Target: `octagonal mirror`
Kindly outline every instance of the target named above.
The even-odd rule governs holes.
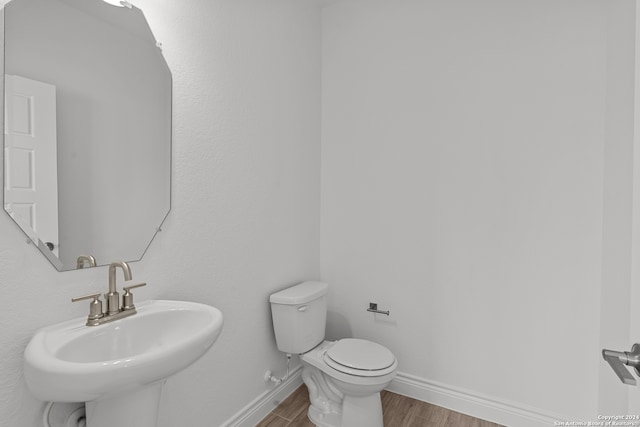
[[[59,271],[75,269],[79,255],[92,255],[100,266],[117,259],[135,261],[141,258],[170,210],[171,152],[171,73],[141,10],[123,1],[123,8],[100,0],[12,0],[4,6],[4,169],[4,210]]]

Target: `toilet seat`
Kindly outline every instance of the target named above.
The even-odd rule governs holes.
[[[382,376],[387,374],[395,370],[397,365],[395,356],[385,347],[379,344],[366,340],[349,338],[338,341],[325,352],[323,358],[326,364],[336,370],[351,375],[367,377]]]

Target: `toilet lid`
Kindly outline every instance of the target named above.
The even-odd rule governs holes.
[[[345,367],[358,370],[369,371],[376,371],[388,368],[395,363],[395,356],[388,349],[381,345],[367,340],[350,338],[339,340],[325,354],[334,362]]]

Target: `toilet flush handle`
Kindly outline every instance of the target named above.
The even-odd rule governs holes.
[[[302,312],[306,312],[308,308],[308,306],[306,305],[302,305],[297,308],[298,311]]]

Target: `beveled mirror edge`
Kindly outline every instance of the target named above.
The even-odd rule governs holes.
[[[0,140],[2,147],[0,151],[0,180],[2,180],[2,189],[0,197],[2,201],[2,210],[22,233],[25,239],[26,244],[32,245],[48,260],[50,265],[58,272],[76,271],[77,268],[64,269],[62,262],[48,250],[47,245],[40,239],[35,243],[21,226],[4,208],[5,198],[5,127],[4,123],[5,109],[5,13],[5,6],[13,0],[0,0],[0,101]],[[169,93],[171,101],[170,107],[170,121],[169,125],[170,133],[169,172],[169,192],[168,207],[155,232],[142,252],[139,258],[126,261],[128,262],[139,262],[147,252],[164,225],[172,209],[173,199],[173,145],[174,135],[173,116],[174,112],[173,103],[173,75],[165,56],[162,47],[155,36],[144,12],[139,8],[132,5],[143,17],[155,41],[158,50],[164,61],[164,65],[169,76]],[[99,262],[95,267],[108,266],[111,260]]]
[[[143,10],[134,5],[130,5],[133,9],[137,9],[143,18],[147,26],[151,30],[151,34],[159,54],[164,59],[163,64],[169,76],[169,93],[171,101],[170,110],[170,121],[169,125],[170,135],[169,172],[169,203],[167,211],[158,225],[154,234],[142,252],[140,258],[127,262],[137,262],[142,260],[158,235],[165,223],[172,210],[173,196],[173,179],[174,175],[173,170],[173,149],[174,133],[173,116],[174,112],[173,103],[174,95],[173,82],[173,76],[167,60],[164,54],[162,42],[159,42]],[[103,266],[109,264],[98,264],[98,266]]]
[[[2,120],[0,127],[2,130],[0,137],[0,141],[2,142],[2,150],[0,150],[0,177],[2,180],[2,210],[6,212],[4,208],[5,200],[5,192],[4,190],[5,186],[4,163],[5,163],[4,156],[4,148],[5,144],[4,131],[4,117],[5,113],[4,111],[5,105],[4,101],[5,95],[5,68],[4,64],[5,60],[5,9],[6,1],[0,5],[0,101],[0,117]],[[23,233],[25,232],[19,227]]]
[[[2,147],[0,151],[0,177],[2,180],[3,191],[2,192],[2,210],[18,228],[25,238],[25,242],[35,247],[49,262],[51,266],[57,271],[62,272],[63,266],[59,259],[52,254],[47,248],[45,243],[40,239],[36,242],[33,241],[19,224],[8,214],[4,208],[5,198],[5,193],[4,189],[5,183],[5,168],[4,170],[5,160],[4,158],[5,154],[4,145],[5,141],[4,130],[5,101],[4,103],[5,91],[5,7],[8,2],[7,0],[0,5],[0,101],[0,119],[1,117],[0,126],[0,139]]]
[[[174,111],[173,104],[173,76],[165,57],[165,65],[169,74],[170,86],[170,96],[171,100],[170,113],[170,121],[169,125],[170,131],[170,142],[169,165],[169,205],[166,213],[162,218],[154,234],[142,252],[140,258],[126,262],[138,262],[145,256],[151,245],[162,230],[163,227],[172,210],[173,198],[173,179],[174,175],[173,170],[173,148],[174,134],[173,115]],[[159,52],[164,58],[164,53],[162,52],[162,48],[158,47]],[[98,266],[106,266],[110,261],[105,264],[98,263]]]
[[[169,203],[167,211],[158,225],[155,232],[143,250],[139,258],[131,260],[124,260],[127,262],[137,262],[142,260],[160,232],[172,210],[173,196],[173,146],[174,136],[173,115],[174,111],[173,104],[173,75],[163,51],[162,42],[159,42],[143,10],[134,5],[129,3],[130,7],[126,7],[140,14],[150,31],[159,54],[163,59],[163,64],[169,76],[169,93],[171,101],[170,110],[170,124],[169,122],[170,138],[169,169],[169,177],[168,181],[169,187]],[[104,261],[103,265],[99,260],[97,266],[108,266],[111,261]],[[0,70],[4,70],[4,56],[2,61]],[[57,269],[61,272],[74,270],[65,270]],[[2,74],[4,79],[4,72]]]

